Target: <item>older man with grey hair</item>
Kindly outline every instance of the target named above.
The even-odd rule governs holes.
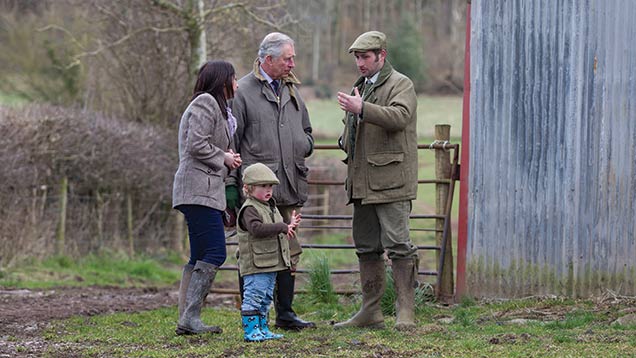
[[[290,215],[295,209],[298,213],[307,199],[308,190],[307,181],[308,171],[304,160],[312,153],[314,140],[312,136],[312,130],[307,109],[297,87],[300,83],[292,71],[295,66],[295,52],[293,40],[285,34],[274,32],[264,37],[258,51],[258,58],[254,61],[253,71],[241,78],[232,105],[232,112],[236,118],[238,127],[234,138],[236,150],[240,154],[245,168],[257,162],[267,165],[276,175],[281,184],[275,187],[273,196],[285,222],[289,222]],[[278,272],[274,301],[277,315],[275,326],[279,328],[297,330],[305,328],[316,327],[314,323],[304,321],[296,316],[292,308],[295,282],[294,272],[302,250],[297,238],[290,240],[291,270]],[[231,183],[225,190],[231,192],[237,190],[236,183]],[[237,179],[242,176],[238,172]]]

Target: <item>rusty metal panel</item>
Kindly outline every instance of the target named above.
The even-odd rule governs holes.
[[[605,293],[608,289],[621,294],[636,295],[636,164],[636,0],[566,0],[562,1],[482,0],[472,2],[471,43],[470,160],[466,283],[468,293],[476,296],[509,297],[543,294],[590,296]]]

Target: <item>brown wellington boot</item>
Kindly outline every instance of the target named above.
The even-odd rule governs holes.
[[[368,328],[381,329],[385,327],[383,315],[381,309],[380,302],[385,290],[386,282],[384,260],[373,253],[373,255],[361,255],[359,259],[360,275],[362,290],[362,297],[363,301],[360,310],[351,318],[347,321],[335,324],[333,328],[361,327]]]
[[[182,317],[185,304],[186,297],[187,291],[190,281],[192,275],[192,271],[195,265],[185,264],[183,268],[182,276],[179,289],[178,304],[178,308],[179,320]]]
[[[206,333],[222,333],[222,329],[216,326],[208,326],[203,324],[200,318],[201,309],[208,295],[216,274],[218,267],[212,264],[207,263],[203,261],[197,261],[193,269],[187,291],[183,314],[180,318],[178,324],[176,331],[176,335],[188,335]]]
[[[392,270],[397,299],[396,300],[396,307],[397,315],[395,329],[401,331],[407,331],[415,329],[414,308],[414,301],[415,277],[417,266],[414,259],[409,258],[407,259],[392,259]]]

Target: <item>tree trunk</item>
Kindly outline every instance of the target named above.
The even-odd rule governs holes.
[[[190,14],[189,19],[186,19],[188,36],[190,47],[190,57],[188,63],[188,71],[190,78],[189,82],[193,84],[200,68],[207,60],[207,41],[204,20],[204,4],[203,0],[189,0],[187,5],[188,13]]]
[[[313,41],[312,66],[312,79],[315,85],[319,79],[320,55],[320,43],[322,27],[322,15],[316,19],[314,26]]]

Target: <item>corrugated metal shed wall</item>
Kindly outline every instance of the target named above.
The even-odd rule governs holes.
[[[636,75],[636,1],[627,0],[549,1],[477,0],[472,2],[471,61],[469,214],[466,275],[468,292],[477,296],[511,297],[537,294],[596,295],[608,289],[625,294],[635,294],[636,268]]]

